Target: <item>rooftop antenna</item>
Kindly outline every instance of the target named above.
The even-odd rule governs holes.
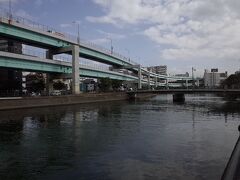
[[[11,0],[9,0],[9,19],[11,22],[12,18],[12,4]]]

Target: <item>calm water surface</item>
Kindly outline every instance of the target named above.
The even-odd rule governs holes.
[[[239,135],[236,128],[239,124],[240,110],[240,102],[228,102],[218,97],[208,95],[202,96],[188,96],[184,104],[173,104],[170,96],[163,95],[147,101],[129,102],[109,102],[61,107],[30,109],[0,112],[0,180],[17,179],[54,179],[58,180],[65,179],[94,179],[128,179],[132,180],[151,179],[179,179],[187,180],[191,179],[198,180],[202,179],[211,180],[220,179],[222,173]]]

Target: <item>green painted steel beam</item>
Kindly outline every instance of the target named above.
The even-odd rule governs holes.
[[[20,69],[26,71],[48,72],[56,73],[71,74],[73,69],[69,66],[53,64],[42,62],[30,61],[21,59],[6,57],[0,57],[0,67],[9,68]],[[110,79],[114,79],[130,81],[136,80],[136,77],[133,77],[125,75],[117,74],[111,71],[107,72],[99,70],[95,70],[84,68],[80,68],[80,76],[85,77],[91,77],[96,78],[109,77]]]
[[[19,69],[31,71],[51,72],[62,73],[70,73],[72,72],[72,68],[70,67],[53,64],[42,63],[38,62],[22,60],[20,59],[16,59],[4,57],[0,57],[0,66],[2,67]]]
[[[137,79],[134,77],[130,77],[122,75],[115,74],[111,74],[107,72],[101,71],[95,71],[87,69],[81,69],[80,67],[80,76],[83,77],[101,78],[107,78],[107,77],[111,79],[114,79],[128,81],[133,81]]]
[[[4,23],[0,23],[0,34],[15,39],[13,38],[19,39],[30,44],[41,46],[47,48],[49,47],[58,48],[70,46],[74,44],[69,41],[65,41],[60,38],[58,39],[51,36],[52,34],[47,35],[48,33],[49,32],[40,33],[11,25]],[[80,57],[93,60],[104,63],[113,65],[124,66],[131,65],[131,63],[126,62],[122,60],[106,54],[100,51],[98,51],[94,49],[88,48],[84,46],[80,46]]]
[[[3,23],[0,23],[0,34],[14,38],[21,39],[25,41],[44,46],[44,45],[48,47],[50,46],[55,47],[63,47],[71,45],[71,43],[58,39],[35,32],[25,29]]]
[[[99,62],[105,63],[113,65],[126,66],[130,65],[130,63],[128,63],[113,57],[109,55],[106,55],[100,52],[86,48],[86,47],[81,46],[80,49],[80,57],[82,57],[88,59],[95,60]]]

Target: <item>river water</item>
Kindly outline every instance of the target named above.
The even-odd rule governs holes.
[[[65,179],[82,179],[86,180],[105,179],[128,179],[132,180],[151,179],[169,179],[198,180],[202,179],[211,180],[219,180],[239,135],[237,128],[239,124],[240,110],[240,102],[234,101],[230,102],[218,97],[210,95],[188,95],[184,104],[173,104],[171,95],[161,95],[148,100],[136,101],[106,102],[80,105],[5,111],[0,112],[0,180],[17,179],[27,179],[31,180],[38,179],[54,179],[58,180]]]

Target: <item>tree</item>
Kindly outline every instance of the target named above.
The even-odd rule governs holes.
[[[227,86],[229,88],[240,88],[240,73],[236,73],[238,74],[233,74],[229,76],[226,80],[223,81],[221,85],[224,87],[225,86]]]
[[[118,89],[122,86],[123,82],[122,80],[112,80],[112,84],[111,82],[113,90],[120,90]]]
[[[66,89],[66,86],[62,81],[58,80],[58,81],[53,83],[53,88],[56,90],[62,90]]]
[[[104,91],[105,92],[110,90],[112,83],[111,79],[109,78],[101,78],[99,83],[98,86],[100,90],[100,91]]]
[[[27,75],[26,78],[26,83],[27,87],[26,87],[29,92],[39,92],[43,90],[44,90],[45,86],[45,85],[44,81],[45,83],[44,77],[42,73],[31,73]]]

